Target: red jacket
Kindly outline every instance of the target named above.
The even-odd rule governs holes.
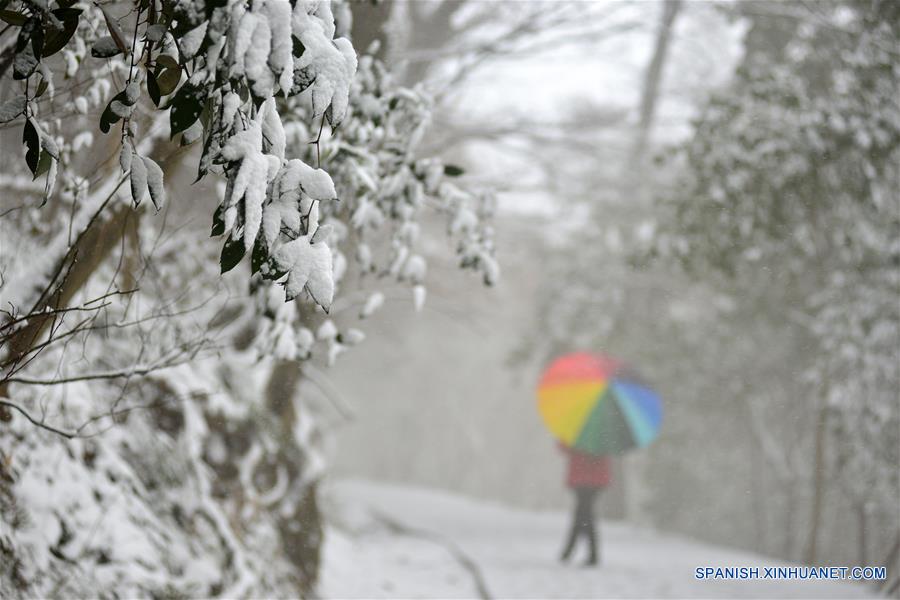
[[[583,453],[570,449],[560,444],[561,448],[565,451],[569,458],[569,462],[566,482],[569,488],[603,488],[609,485],[611,481],[611,460],[606,456],[596,456]]]

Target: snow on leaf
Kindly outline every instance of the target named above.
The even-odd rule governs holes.
[[[128,84],[123,92],[123,101],[126,105],[131,106],[135,104],[140,99],[140,85],[137,80],[135,80]]]
[[[239,95],[233,92],[229,92],[224,95],[222,103],[222,123],[226,128],[232,125],[241,104],[241,100]]]
[[[0,124],[9,122],[24,113],[26,105],[26,95],[18,95],[0,105]]]
[[[237,133],[230,137],[220,152],[221,156],[227,160],[234,161],[242,159],[249,155],[260,152],[262,143],[262,132],[258,122],[254,121],[244,130]]]
[[[289,301],[299,295],[305,288],[315,302],[327,311],[330,307],[333,298],[334,286],[332,275],[332,254],[326,243],[310,244],[310,236],[306,235],[280,246],[273,254],[272,258],[278,271],[287,271],[287,276],[284,282],[286,299]]]
[[[327,364],[329,367],[333,366],[336,362],[338,356],[346,350],[346,346],[345,345],[335,341],[333,341],[328,345]]]
[[[297,332],[296,339],[298,353],[301,357],[306,358],[309,356],[315,342],[315,338],[311,330],[305,327],[301,327]]]
[[[312,243],[328,242],[330,238],[334,233],[334,229],[333,225],[329,224],[324,224],[318,226],[315,230],[311,239]]]
[[[314,79],[311,84],[303,93],[311,98],[314,118],[323,115],[330,106],[331,110],[330,122],[334,125],[339,124],[345,116],[349,105],[349,91],[357,66],[357,57],[350,41],[345,38],[331,39],[329,32],[335,31],[332,15],[313,15],[308,12],[310,8],[316,10],[317,4],[298,2],[294,8],[292,21],[293,33],[305,47],[301,57],[295,61],[295,69],[310,68],[314,73]]]
[[[104,36],[96,40],[92,46],[91,51],[91,55],[96,58],[109,58],[117,55],[121,53],[120,49],[113,38],[110,36]]]
[[[337,194],[331,176],[325,171],[321,169],[315,169],[298,159],[288,161],[280,176],[279,187],[280,195],[288,200],[295,201],[299,200],[301,191],[312,199],[322,201],[335,199]]]
[[[352,346],[360,343],[365,340],[365,334],[360,329],[350,328],[341,335],[341,341],[346,344]]]
[[[182,60],[190,60],[196,55],[200,48],[206,33],[209,21],[203,21],[202,23],[182,36],[179,41],[179,46],[181,53]]]
[[[44,193],[42,203],[46,203],[49,198],[52,194],[55,186],[57,176],[58,164],[58,160],[51,159],[47,174],[47,178],[45,184]]]
[[[333,340],[338,334],[337,328],[331,320],[332,319],[326,319],[319,327],[316,333],[316,337],[318,340],[325,341]]]
[[[359,243],[356,250],[356,259],[359,263],[361,268],[364,272],[373,269],[372,254],[371,249],[367,243]]]
[[[100,9],[103,15],[109,32],[115,44],[121,52],[128,53],[129,49],[126,40],[125,35],[117,21],[102,5],[97,5]]]
[[[479,220],[476,214],[471,210],[464,206],[460,206],[454,217],[454,218],[449,227],[451,233],[457,234],[460,233],[472,233],[477,228]]]
[[[253,244],[256,238],[262,221],[263,207],[266,197],[268,163],[262,154],[256,154],[244,159],[241,166],[241,171],[249,174],[250,181],[244,194],[245,206],[244,240],[245,248],[249,249]]]
[[[413,287],[413,302],[415,310],[420,313],[423,308],[426,299],[427,291],[425,286],[420,284]]]
[[[341,281],[347,269],[347,260],[344,254],[338,250],[333,250],[333,280],[337,283]]]
[[[281,211],[282,213],[282,206],[280,202],[276,200],[267,204],[264,208],[261,225],[263,233],[263,237],[267,248],[271,248],[277,238],[280,231],[282,220]]]
[[[250,45],[244,57],[244,67],[246,76],[251,83],[254,95],[260,98],[270,97],[273,91],[275,80],[273,75],[268,66],[268,60],[271,41],[271,31],[268,20],[261,18],[257,18]]]
[[[269,147],[269,153],[283,160],[286,143],[286,138],[282,122],[276,107],[274,98],[270,97],[263,105],[260,110],[263,115],[262,122],[262,135],[268,141]]]
[[[146,157],[141,157],[143,163],[146,169],[147,179],[147,183],[151,199],[157,211],[159,211],[165,202],[165,194],[163,174],[162,170],[156,162]]]
[[[145,164],[142,160],[132,160],[130,181],[132,197],[135,207],[140,204],[148,190],[147,171]]]
[[[231,10],[230,27],[228,36],[229,54],[231,60],[230,73],[232,77],[239,78],[245,74],[245,65],[244,58],[250,47],[258,18],[251,12],[247,12],[243,2],[235,2]]]
[[[368,227],[377,228],[384,222],[384,214],[376,204],[366,199],[362,199],[351,217],[351,225],[355,228],[361,230]]]
[[[120,167],[123,173],[127,173],[131,167],[133,156],[133,150],[127,144],[123,144],[120,151],[119,157],[119,161]]]
[[[360,312],[360,318],[367,318],[373,314],[384,304],[385,298],[382,292],[373,292],[368,298]]]
[[[267,60],[272,73],[278,76],[279,87],[285,95],[290,91],[293,85],[293,66],[291,30],[291,6],[287,0],[269,0],[263,8],[267,17],[271,33],[271,51]]]
[[[240,166],[231,186],[230,196],[225,199],[225,214],[226,232],[235,222],[236,211],[231,210],[244,198],[244,215],[245,219],[243,233],[245,248],[249,249],[254,243],[263,219],[263,205],[266,199],[266,191],[272,170],[267,155],[262,155],[262,132],[260,120],[256,119],[249,124],[248,128],[232,136],[221,149],[220,155],[228,161],[240,161]],[[238,231],[232,229],[232,239],[236,239]]]
[[[419,255],[411,255],[408,259],[402,269],[401,274],[401,278],[409,280],[416,284],[423,283],[427,269],[427,265],[425,259]]]

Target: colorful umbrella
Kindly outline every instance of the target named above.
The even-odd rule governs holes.
[[[648,445],[657,435],[662,419],[662,407],[658,395],[645,385],[622,363],[606,356],[586,353],[573,353],[557,358],[544,372],[538,388],[538,407],[541,415],[552,434],[570,448],[594,455],[619,454],[629,449]]]

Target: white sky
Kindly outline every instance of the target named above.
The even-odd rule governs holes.
[[[581,41],[535,55],[490,61],[471,74],[461,92],[453,101],[455,116],[475,122],[522,120],[545,122],[563,119],[566,111],[581,103],[621,109],[627,113],[629,121],[635,121],[644,72],[652,52],[661,3],[648,1],[628,7],[620,18],[637,18],[643,23],[642,27],[603,41]],[[731,22],[710,2],[686,2],[677,20],[664,75],[654,134],[657,141],[673,142],[689,132],[689,120],[702,100],[710,90],[726,81],[740,55],[743,24]],[[486,179],[507,178],[521,163],[520,157],[489,144],[478,144],[478,167]],[[554,202],[540,191],[532,193],[516,192],[515,206],[519,209],[546,211]],[[584,2],[586,20],[605,3]],[[501,193],[501,206],[509,205]]]

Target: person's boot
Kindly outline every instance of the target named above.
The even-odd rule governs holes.
[[[569,560],[574,549],[576,541],[577,535],[577,531],[573,524],[573,528],[570,532],[563,550],[559,558],[560,562],[564,563]]]
[[[588,557],[583,565],[585,567],[592,567],[599,564],[599,555],[598,546],[594,531],[591,529],[588,540],[589,541],[588,550]]]

